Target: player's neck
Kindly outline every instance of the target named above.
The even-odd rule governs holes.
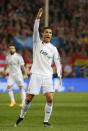
[[[42,43],[45,44],[49,44],[50,42],[51,41],[47,41],[43,40]]]
[[[12,52],[14,53],[9,53],[12,55],[13,55],[17,52]]]

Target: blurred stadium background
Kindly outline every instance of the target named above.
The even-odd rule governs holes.
[[[80,67],[88,63],[88,0],[0,0],[0,131],[13,131],[17,130],[18,131],[28,131],[28,130],[32,131],[36,131],[36,129],[40,131],[46,130],[63,131],[88,131],[88,68],[83,72],[79,72]],[[56,68],[54,63],[52,64],[54,72],[53,83],[54,81],[54,86],[55,90],[59,92],[64,92],[62,93],[55,93],[54,98],[54,108],[53,113],[51,118],[51,122],[54,126],[54,128],[50,128],[46,129],[42,127],[42,123],[44,114],[42,114],[45,103],[45,99],[41,94],[34,99],[33,104],[24,121],[22,125],[16,129],[13,126],[13,125],[17,118],[20,112],[20,108],[18,105],[13,108],[11,108],[8,106],[10,102],[9,97],[7,93],[7,78],[3,78],[2,75],[3,69],[5,65],[5,58],[8,53],[8,49],[7,47],[9,43],[13,40],[16,46],[18,52],[24,57],[25,65],[29,73],[32,63],[32,42],[33,26],[37,11],[41,7],[45,9],[44,12],[45,12],[41,20],[40,25],[40,33],[42,28],[45,24],[49,24],[53,30],[53,34],[52,43],[57,47],[61,57],[63,79],[62,80],[62,87],[59,87],[58,81],[56,73]],[[19,93],[15,93],[17,103],[20,103],[20,98]],[[27,90],[29,80],[30,76],[29,75],[29,79],[25,79],[25,90]],[[18,86],[14,85],[13,90],[15,92],[19,92]],[[44,20],[46,16],[46,21]],[[49,2],[49,6],[47,5]],[[8,75],[8,70],[7,73]]]
[[[69,88],[73,91],[88,91],[87,86],[88,88],[88,85],[86,81],[88,76],[88,69],[87,69],[83,72],[79,72],[80,67],[83,65],[88,64],[88,7],[88,0],[45,0],[14,0],[0,0],[0,75],[0,84],[4,91],[3,92],[5,91],[3,87],[3,81],[4,81],[6,81],[2,79],[2,72],[5,65],[5,60],[6,56],[8,53],[8,49],[7,47],[9,43],[13,40],[16,46],[18,52],[23,56],[25,63],[25,65],[29,73],[32,63],[32,42],[33,26],[36,15],[37,12],[40,7],[44,8],[44,14],[41,20],[40,25],[40,32],[41,34],[42,27],[45,25],[49,24],[49,26],[51,26],[53,30],[53,34],[52,43],[57,47],[61,57],[62,67],[63,81],[63,85],[66,86],[66,89],[61,89],[68,92]],[[80,86],[79,90],[75,90],[75,88],[77,89],[76,85],[73,85],[77,83],[76,80],[80,81],[79,86]],[[58,77],[56,75],[56,68],[54,63],[53,62],[54,77]],[[53,81],[57,88],[58,84],[57,79]],[[66,81],[68,84],[70,79],[70,83],[67,87]],[[83,86],[85,82],[86,86]],[[4,83],[5,86],[5,82]]]

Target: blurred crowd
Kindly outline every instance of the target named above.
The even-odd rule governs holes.
[[[60,39],[60,43],[58,47],[61,57],[70,56],[74,59],[78,56],[87,57],[88,57],[88,11],[88,0],[49,0],[49,25],[52,27],[53,31],[53,37],[57,37]],[[14,36],[21,36],[23,37],[32,36],[33,32],[33,26],[36,15],[37,12],[40,7],[45,8],[45,0],[0,0],[0,56],[2,55],[6,55],[8,51],[7,46],[10,41],[11,40],[12,40]],[[24,59],[28,57],[31,59],[32,53],[33,52],[28,49],[24,49],[23,51],[21,50],[17,51],[19,52],[23,55]],[[40,31],[44,25],[44,15],[41,20],[40,27]],[[24,53],[25,51],[25,55]]]

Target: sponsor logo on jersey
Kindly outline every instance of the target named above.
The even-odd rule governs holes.
[[[51,58],[52,58],[54,57],[48,56],[48,53],[42,50],[41,49],[40,53],[46,56],[50,59]]]

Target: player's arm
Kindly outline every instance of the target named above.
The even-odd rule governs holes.
[[[79,71],[84,71],[87,67],[88,69],[88,65],[83,66],[82,69],[81,67]]]
[[[6,71],[8,67],[8,64],[5,64],[4,70],[2,74],[4,77],[7,75]]]
[[[21,65],[22,70],[25,77],[27,78],[28,77],[27,72],[24,65]]]
[[[34,44],[39,42],[40,41],[39,30],[39,22],[43,12],[43,10],[44,9],[40,8],[37,14],[34,25],[33,36],[33,42]]]
[[[26,69],[24,65],[25,65],[23,58],[21,55],[18,55],[19,59],[18,58],[19,62],[19,63],[21,67],[23,74],[25,77],[28,77]]]
[[[58,76],[59,80],[59,83],[61,87],[62,80],[61,76]]]
[[[60,56],[56,48],[55,47],[54,57],[54,61],[57,69],[58,79],[59,77],[59,83],[61,87],[62,79],[61,77],[62,69],[60,61]]]

